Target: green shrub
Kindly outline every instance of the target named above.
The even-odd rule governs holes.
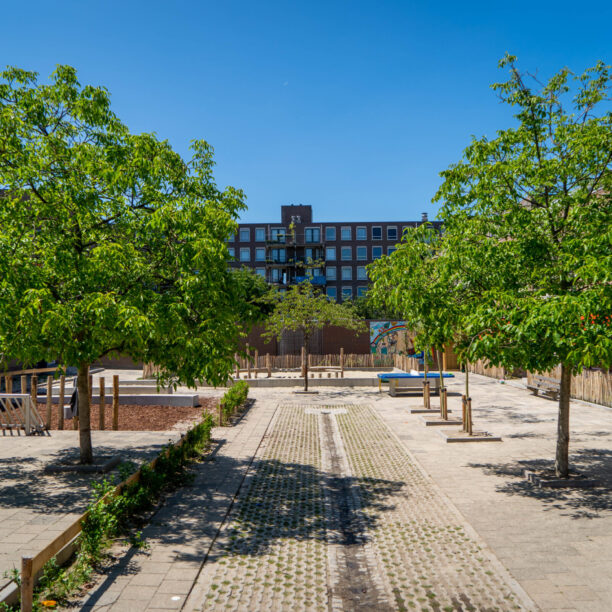
[[[239,407],[245,403],[249,392],[249,385],[244,381],[238,381],[233,385],[232,385],[224,395],[220,402],[223,414],[226,417],[231,416]]]

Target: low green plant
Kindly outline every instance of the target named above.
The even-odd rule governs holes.
[[[238,381],[232,386],[231,386],[220,401],[220,404],[224,418],[227,418],[235,413],[236,410],[245,403],[249,392],[249,385],[244,381]]]
[[[42,577],[36,589],[34,606],[35,610],[43,610],[41,601],[50,599],[62,603],[83,584],[87,582],[102,560],[104,551],[113,539],[123,533],[128,534],[131,545],[140,548],[147,547],[139,530],[130,534],[130,522],[133,517],[150,508],[158,501],[163,490],[182,482],[186,465],[202,453],[210,441],[213,418],[207,414],[203,420],[186,433],[180,444],[169,445],[163,449],[153,467],[146,465],[142,466],[140,479],[124,487],[119,493],[115,493],[116,485],[112,477],[93,484],[93,497],[86,517],[82,522],[82,528],[74,561],[68,569],[61,568],[54,557],[44,565]],[[124,481],[135,470],[133,465],[121,465],[120,476]]]

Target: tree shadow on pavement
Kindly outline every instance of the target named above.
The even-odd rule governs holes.
[[[599,486],[591,488],[540,488],[523,478],[525,470],[534,471],[550,471],[554,469],[554,459],[541,459],[523,460],[505,463],[469,463],[469,467],[481,469],[487,474],[504,477],[504,483],[496,486],[497,491],[509,495],[518,495],[539,500],[547,511],[559,511],[563,515],[576,519],[583,518],[600,518],[612,514],[612,451],[608,450],[588,448],[577,451],[570,456],[570,467],[577,472],[598,481]]]

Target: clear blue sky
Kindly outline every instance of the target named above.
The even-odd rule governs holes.
[[[316,221],[418,219],[423,210],[435,215],[431,200],[439,181],[438,173],[460,157],[472,134],[490,134],[512,122],[509,109],[500,104],[488,85],[505,77],[496,64],[505,51],[518,55],[520,66],[546,76],[566,65],[577,73],[601,59],[611,63],[612,3],[596,0],[586,3],[532,0],[528,2],[387,1],[283,0],[111,1],[107,0],[3,1],[0,43],[0,65],[14,65],[38,71],[45,79],[59,62],[76,66],[81,82],[106,86],[111,92],[114,110],[134,132],[154,131],[186,156],[190,139],[204,138],[215,147],[217,184],[244,188],[249,208],[243,221],[275,221],[282,203],[312,204]]]

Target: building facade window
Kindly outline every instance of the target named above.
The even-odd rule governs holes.
[[[235,256],[235,248],[233,247],[228,247],[228,250],[230,258],[234,258]]]
[[[240,228],[239,233],[239,238],[241,242],[249,242],[250,240],[250,228]]]
[[[359,260],[367,260],[367,246],[357,246],[356,249],[356,259]]]
[[[271,282],[275,283],[279,283],[282,279],[281,270],[277,268],[272,268],[271,271]]]
[[[326,251],[325,258],[328,261],[332,261],[336,260],[336,248],[334,247],[326,247]]]
[[[258,266],[255,270],[256,274],[264,278],[266,277],[266,272],[265,268],[259,267]]]
[[[235,234],[231,234],[228,239],[228,242],[234,242],[235,240]]]
[[[262,262],[260,261],[265,261],[266,257],[266,251],[264,247],[256,247],[255,250],[255,261]]]
[[[270,239],[275,242],[277,242],[284,243],[285,241],[286,232],[285,228],[272,228],[270,231]]]
[[[343,286],[342,289],[342,300],[351,299],[353,294],[352,287],[348,286]]]
[[[326,277],[328,281],[332,280],[336,280],[337,276],[336,266],[327,266],[325,271],[326,273]]]
[[[336,287],[327,287],[326,290],[326,294],[329,299],[335,301],[337,298],[337,291]]]
[[[357,297],[361,297],[360,298],[365,296],[367,292],[367,287],[365,286],[358,286],[357,289]]]
[[[306,228],[305,233],[305,243],[320,243],[320,228]]]
[[[273,262],[278,263],[285,263],[286,261],[286,249],[284,248],[276,248],[271,250],[271,258]]]
[[[336,241],[336,228],[334,227],[329,227],[329,226],[325,228],[325,237],[326,241]]]
[[[352,238],[352,234],[351,227],[349,226],[344,226],[342,227],[341,228],[341,240],[346,241],[350,241]]]
[[[357,280],[367,280],[367,272],[365,266],[358,266],[357,269]]]
[[[341,247],[341,260],[345,261],[349,261],[352,260],[352,247]]]
[[[387,254],[390,255],[394,252],[396,251],[396,247],[389,246],[387,250]]]
[[[371,232],[372,230],[372,240],[382,240],[382,227],[380,226],[373,226]]]
[[[372,257],[373,259],[377,259],[381,257],[382,255],[382,246],[373,246],[372,249]]]
[[[391,227],[387,227],[387,240],[391,240],[396,241],[397,239],[397,227],[393,226],[389,226]]]
[[[250,248],[246,247],[248,248],[240,248],[240,261],[243,262],[249,262],[250,260]]]
[[[359,240],[367,240],[367,227],[365,226],[358,226],[356,229],[356,239]]]
[[[265,237],[265,228],[261,227],[259,227],[255,229],[255,241],[258,242],[264,242],[266,238]]]
[[[342,266],[341,273],[341,279],[344,281],[351,281],[352,279],[352,267],[350,266]]]

